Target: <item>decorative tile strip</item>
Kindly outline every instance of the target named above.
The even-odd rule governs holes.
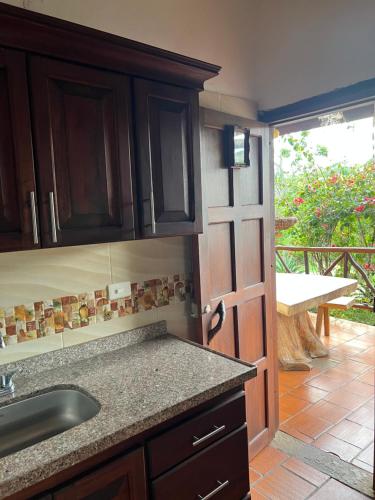
[[[109,300],[106,289],[88,292],[20,305],[3,308],[0,307],[0,332],[4,337],[6,343],[10,345],[52,335],[56,333],[62,333],[66,329],[72,330],[96,323],[130,315],[175,303],[185,301],[187,293],[191,292],[191,278],[181,274],[131,284],[131,296],[115,300]]]

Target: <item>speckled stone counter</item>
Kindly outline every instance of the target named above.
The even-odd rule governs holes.
[[[80,388],[92,395],[101,405],[99,414],[78,426],[21,451],[0,459],[0,499],[43,480],[116,444],[126,440],[241,384],[256,375],[255,368],[214,353],[209,350],[167,334],[164,322],[155,325],[81,345],[26,360],[18,365],[21,375],[16,378],[16,398],[12,400],[4,398],[0,399],[0,407],[10,402],[47,389],[60,386]],[[4,371],[5,366],[0,366],[0,372]],[[46,366],[55,367],[45,371]]]

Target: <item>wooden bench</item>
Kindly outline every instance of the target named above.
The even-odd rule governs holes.
[[[351,308],[355,301],[354,297],[347,297],[343,296],[323,304],[318,307],[316,325],[316,331],[319,336],[321,336],[321,332],[323,320],[324,318],[324,335],[329,337],[330,333],[330,328],[329,309],[336,309],[347,310]]]

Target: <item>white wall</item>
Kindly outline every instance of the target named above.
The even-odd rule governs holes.
[[[226,96],[234,96],[258,102],[260,109],[268,109],[287,104],[360,81],[375,77],[375,0],[146,0],[4,0],[9,3],[106,31],[223,66],[220,76],[208,81],[205,87],[209,92],[202,95],[201,103],[205,106],[252,118],[256,112],[252,102],[230,99]]]
[[[5,2],[49,15],[95,28],[186,55],[222,66],[223,70],[219,76],[207,82],[206,89],[232,96],[251,98],[253,91],[252,87],[251,52],[248,48],[248,35],[252,18],[249,14],[249,0],[85,0],[5,0]]]
[[[253,0],[253,14],[256,19],[256,46],[255,81],[252,87],[260,109],[268,109],[290,103],[364,80],[375,77],[375,0]]]

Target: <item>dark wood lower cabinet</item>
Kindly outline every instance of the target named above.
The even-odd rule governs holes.
[[[86,465],[78,464],[69,471],[62,471],[63,479],[59,480],[58,476],[50,478],[32,488],[32,495],[28,489],[15,495],[10,499],[24,500],[32,498],[42,500],[199,500],[212,498],[216,500],[241,500],[247,498],[250,490],[248,457],[247,430],[245,419],[245,399],[243,390],[232,391],[203,404],[199,408],[186,412],[140,436],[116,446],[115,451],[108,450],[97,457],[93,457],[96,467]],[[132,447],[132,451],[127,452],[128,447]]]
[[[153,482],[152,487],[153,499],[158,500],[186,500],[214,498],[218,500],[241,500],[249,490],[248,467],[247,432],[246,425],[219,441]]]
[[[53,494],[52,499],[57,500],[146,500],[147,497],[145,467],[143,447],[130,453],[105,465]]]

